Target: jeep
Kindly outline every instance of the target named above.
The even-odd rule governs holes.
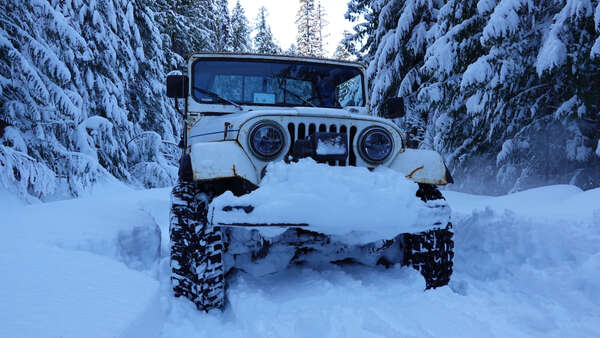
[[[403,98],[395,98],[383,103],[383,118],[369,114],[367,83],[364,68],[361,63],[294,56],[200,53],[190,56],[185,73],[167,76],[167,96],[174,99],[178,111],[182,100],[184,125],[178,182],[172,191],[172,204],[170,216],[170,249],[171,279],[175,297],[187,297],[202,311],[225,306],[226,277],[237,271],[269,273],[273,270],[250,268],[281,252],[272,248],[289,248],[292,254],[276,260],[280,266],[310,264],[321,254],[324,263],[376,265],[387,267],[398,264],[415,268],[423,275],[427,289],[448,285],[452,271],[453,245],[449,208],[437,187],[453,181],[440,155],[433,151],[406,148],[406,135],[393,120],[404,116]],[[292,165],[303,158],[311,158],[322,166],[375,168],[383,166],[396,171],[416,183],[414,198],[425,204],[434,212],[444,211],[440,220],[428,225],[427,231],[415,233],[399,233],[395,236],[368,243],[347,243],[305,223],[277,221],[245,222],[243,217],[252,213],[253,205],[234,205],[222,207],[216,212],[210,208],[212,199],[228,191],[239,197],[259,189],[272,161]],[[238,213],[242,219],[233,222],[218,220],[218,214]],[[279,234],[269,235],[260,230],[274,227],[282,230]],[[402,222],[402,215],[398,215],[398,222]]]

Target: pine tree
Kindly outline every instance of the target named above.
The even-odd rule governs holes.
[[[257,18],[256,28],[257,32],[254,38],[254,49],[256,53],[263,54],[277,54],[281,53],[281,50],[275,42],[271,31],[270,27],[267,22],[268,13],[266,8],[264,6],[259,9],[259,12]]]
[[[178,149],[168,147],[178,139],[180,121],[171,104],[165,99],[162,85],[165,77],[163,43],[160,32],[153,20],[153,13],[144,2],[126,2],[115,0],[52,2],[45,0],[30,0],[17,2],[3,2],[0,6],[0,115],[2,134],[0,142],[0,184],[26,198],[47,199],[79,194],[98,182],[113,176],[133,184],[147,186],[166,186],[172,184],[177,174],[175,166]],[[139,149],[135,138],[147,132],[155,135],[153,144]]]
[[[297,53],[299,53],[297,48],[295,44],[292,43],[288,49],[285,53],[286,55],[295,56],[300,55]]]
[[[333,58],[340,60],[343,60],[348,61],[353,60],[353,56],[352,54],[347,48],[346,44],[344,43],[348,38],[351,34],[350,32],[346,31],[345,30],[343,34],[344,36],[345,37],[341,40],[333,54]]]
[[[186,58],[194,52],[214,50],[217,41],[216,30],[218,26],[216,5],[215,0],[158,0],[150,2],[163,37],[164,44],[163,48],[172,50],[179,58],[173,60],[178,67],[183,67],[183,63]]]
[[[329,36],[329,34],[325,33],[325,29],[329,22],[326,19],[326,12],[322,5],[320,0],[317,4],[315,11],[315,15],[316,39],[316,49],[315,56],[320,57],[324,57],[326,53],[325,51],[326,45],[326,40]]]
[[[530,145],[518,165],[526,164],[536,176],[531,178],[522,172],[514,189],[526,188],[539,184],[538,179],[555,180],[562,175],[555,168],[560,167],[562,171],[570,171],[570,177],[563,178],[583,188],[593,188],[595,182],[589,178],[600,172],[600,162],[594,155],[595,148],[600,139],[600,101],[597,88],[600,88],[600,60],[593,56],[594,45],[598,35],[596,31],[593,5],[591,1],[569,0],[557,2],[560,6],[553,13],[552,24],[543,36],[541,45],[534,63],[537,74],[535,85],[544,87],[537,90],[535,101],[530,101],[538,106],[532,119],[533,124],[520,129],[512,139],[528,142]],[[538,136],[553,129],[557,132],[544,138]],[[548,149],[548,142],[554,143],[553,149]],[[596,17],[596,24],[600,18]]]
[[[474,92],[461,87],[462,78],[469,65],[474,63],[488,51],[479,42],[492,8],[485,8],[479,0],[450,0],[440,9],[437,22],[431,30],[435,33],[435,42],[429,45],[420,74],[421,84],[416,95],[421,103],[420,108],[429,110],[429,120],[421,147],[434,149],[446,155],[446,162],[452,170],[458,184],[465,186],[490,186],[490,180],[495,180],[493,170],[488,170],[492,176],[480,175],[469,175],[469,168],[474,161],[479,161],[481,167],[494,165],[486,158],[481,158],[482,151],[475,149],[480,137],[472,124],[472,116],[467,112],[466,101]]]
[[[297,33],[296,44],[300,55],[313,56],[318,56],[320,51],[319,47],[320,43],[319,39],[319,33],[316,18],[316,14],[314,0],[300,0],[300,8],[296,17]]]
[[[235,6],[232,11],[231,17],[232,35],[232,50],[236,52],[250,52],[252,49],[250,35],[250,29],[248,20],[246,16],[243,8],[238,0]]]
[[[478,155],[479,161],[496,168],[491,172],[495,174],[491,181],[501,191],[520,190],[539,184],[549,167],[543,168],[552,161],[555,146],[550,141],[552,130],[558,131],[548,119],[548,98],[545,94],[552,84],[541,82],[535,68],[536,58],[547,26],[535,24],[539,22],[548,22],[552,14],[556,9],[556,3],[546,4],[507,1],[489,9],[490,13],[481,35],[480,42],[485,51],[477,60],[468,66],[462,77],[460,87],[465,93],[465,106],[471,128],[472,140],[471,151]],[[543,124],[547,131],[532,138],[536,132]],[[466,171],[472,161],[466,161],[461,170]],[[539,142],[546,144],[538,148]],[[540,158],[547,158],[540,163]]]
[[[232,51],[233,47],[232,34],[233,36],[232,27],[232,21],[229,13],[228,4],[228,0],[217,0],[217,5],[215,37],[215,42],[214,51]]]
[[[408,111],[405,119],[399,121],[410,133],[412,143],[420,147],[436,149],[444,154],[460,188],[483,193],[502,193],[550,183],[570,183],[585,187],[599,186],[600,182],[600,160],[594,153],[598,151],[600,120],[598,114],[600,103],[596,91],[598,87],[600,54],[600,9],[597,1],[580,0],[534,1],[510,0],[488,1],[466,0],[449,0],[442,3],[424,0],[412,1],[355,0],[349,3],[347,18],[369,17],[368,22],[356,25],[354,34],[343,40],[349,51],[369,62],[369,76],[372,89],[371,107],[376,113],[388,96],[403,96]],[[479,173],[474,173],[474,168],[482,168]]]
[[[378,13],[378,25],[374,42],[378,47],[372,57],[367,71],[371,86],[371,95],[369,104],[373,112],[379,114],[384,102],[393,97],[403,97],[407,110],[404,127],[409,131],[409,145],[414,147],[419,145],[424,138],[429,117],[429,109],[423,109],[416,94],[420,79],[419,73],[423,63],[424,53],[431,41],[429,31],[435,23],[436,18],[435,14],[439,9],[436,2],[419,0],[395,0],[391,1],[377,0],[372,4],[373,13]]]
[[[378,14],[373,11],[372,4],[375,0],[350,0],[348,3],[348,9],[344,17],[349,21],[355,23],[353,30],[343,41],[345,48],[359,60],[366,63],[370,61],[377,48],[375,41],[376,36],[375,31],[379,25]]]

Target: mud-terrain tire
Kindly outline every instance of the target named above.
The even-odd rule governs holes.
[[[404,234],[404,256],[403,265],[410,266],[421,272],[426,282],[426,289],[437,288],[448,284],[453,270],[454,243],[452,238],[453,236],[452,225],[450,222],[445,225],[440,224],[439,228],[416,234]],[[435,185],[419,184],[419,188],[416,195],[425,202],[444,199],[443,195]]]
[[[186,297],[196,305],[199,310],[208,311],[215,308],[222,309],[225,303],[225,286],[223,262],[223,237],[220,228],[212,226],[207,218],[208,207],[215,194],[210,184],[203,184],[195,182],[180,181],[172,190],[172,205],[170,215],[170,234],[171,252],[170,263],[172,271],[171,276],[171,281],[175,297]]]

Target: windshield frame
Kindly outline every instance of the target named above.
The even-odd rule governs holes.
[[[228,55],[211,54],[207,55],[194,55],[189,65],[188,69],[190,76],[190,95],[192,99],[190,102],[200,106],[213,106],[217,105],[226,106],[232,106],[234,105],[217,102],[207,102],[199,99],[192,88],[195,84],[195,67],[198,62],[211,61],[234,62],[243,62],[291,64],[300,64],[308,66],[313,66],[324,65],[334,67],[347,68],[357,72],[360,77],[362,101],[362,105],[358,107],[366,107],[368,101],[364,68],[361,64],[352,62],[347,62],[339,60],[315,59],[304,57],[285,56],[245,55]],[[243,106],[275,108],[278,107],[313,107],[310,105],[291,103],[275,103],[271,104],[267,103],[235,102]],[[357,106],[344,106],[335,107],[321,106],[317,105],[316,108],[327,109],[343,109],[349,107],[355,107]]]

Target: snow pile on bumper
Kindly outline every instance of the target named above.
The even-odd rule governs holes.
[[[401,233],[416,233],[438,227],[445,227],[450,217],[450,209],[444,200],[425,203],[416,196],[418,185],[406,179],[403,174],[388,168],[378,168],[372,171],[358,167],[334,167],[317,163],[311,159],[304,159],[296,163],[287,164],[280,162],[270,164],[259,188],[251,193],[240,197],[235,197],[230,191],[212,200],[209,217],[214,225],[237,224],[306,224],[308,230],[335,235],[346,235],[351,233],[358,242],[366,242],[383,238],[392,238]],[[267,236],[273,236],[282,232],[286,228],[254,227]],[[253,206],[250,212],[237,207]]]

